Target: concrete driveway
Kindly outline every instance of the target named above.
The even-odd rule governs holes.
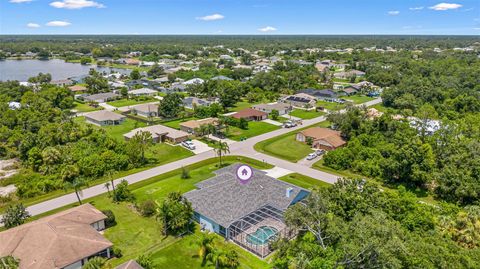
[[[196,149],[195,150],[191,150],[194,154],[198,154],[212,150],[213,148],[208,146],[207,144],[198,140],[191,140],[191,141],[195,146]]]
[[[284,125],[280,122],[274,120],[268,119],[266,119],[264,120],[261,121],[267,123],[277,126],[281,126]]]

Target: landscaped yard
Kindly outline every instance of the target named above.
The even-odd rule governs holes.
[[[374,98],[363,95],[353,95],[351,96],[347,96],[341,97],[347,100],[350,100],[354,102],[354,104],[360,104],[376,99]]]
[[[303,119],[310,119],[318,117],[327,114],[324,112],[312,110],[295,109],[297,110],[293,110],[289,115]]]
[[[306,189],[312,190],[318,188],[323,188],[331,186],[330,184],[320,180],[316,179],[297,173],[292,173],[285,176],[278,178],[278,179],[295,185]]]
[[[229,109],[230,112],[236,112],[242,110],[246,108],[248,108],[256,104],[259,104],[263,102],[256,102],[250,103],[246,101],[241,101],[237,103],[236,103],[235,107]]]
[[[317,107],[322,107],[328,110],[340,110],[346,107],[346,105],[345,104],[341,104],[334,102],[329,102],[323,101],[319,100],[321,101],[317,101]]]
[[[153,102],[158,101],[157,99],[153,98],[149,97],[151,98],[134,99],[122,99],[114,101],[108,102],[106,103],[113,106],[118,107],[130,106],[140,104]]]
[[[180,123],[192,120],[195,120],[199,118],[194,117],[190,117],[188,118],[187,118],[175,120],[170,121],[166,122],[162,122],[161,124],[175,129],[180,129]]]
[[[234,140],[239,141],[244,138],[248,138],[256,136],[279,129],[281,127],[267,123],[263,122],[251,121],[249,123],[249,128],[246,130],[241,129],[236,127],[230,126],[227,135],[228,138]]]
[[[309,146],[304,143],[296,141],[295,136],[301,130],[297,130],[279,136],[268,139],[258,143],[254,146],[255,150],[273,156],[286,160],[293,162],[296,162],[306,157],[309,153],[313,152]],[[330,123],[328,121],[324,121],[320,123],[315,125],[314,126],[325,127],[329,127]],[[309,126],[301,129],[302,130],[313,126]]]
[[[146,125],[146,123],[127,118],[124,122],[119,125],[105,126],[100,127],[100,126],[89,124],[94,127],[104,129],[109,135],[118,140],[119,140],[123,141],[124,139],[123,135],[134,129],[147,126]],[[88,124],[88,123],[85,122],[85,117],[77,117],[74,119],[77,123],[84,124]]]
[[[142,217],[128,203],[114,203],[104,194],[85,201],[91,203],[100,210],[110,209],[115,214],[117,225],[107,229],[104,235],[122,251],[123,257],[110,260],[110,264],[114,266],[144,254],[150,255],[156,264],[157,268],[200,268],[201,260],[197,257],[198,249],[193,243],[199,233],[198,229],[193,234],[182,237],[162,236],[160,224],[153,218]],[[185,192],[195,189],[194,184],[213,176],[213,171],[217,170],[218,158],[213,158],[185,167],[190,173],[191,179],[181,179],[181,168],[129,186],[137,198],[137,204],[149,199],[161,202],[167,194],[173,191]],[[227,244],[236,249],[239,255],[240,268],[269,268],[270,266],[264,261],[233,244],[225,243],[220,239],[217,244]],[[269,169],[273,166],[249,158],[233,156],[227,156],[223,160],[229,164],[236,162],[242,162],[259,169]],[[51,214],[65,209],[75,205],[71,205],[43,215]],[[214,268],[213,264],[207,263],[206,268]]]
[[[90,106],[90,105],[78,102],[74,102],[74,106],[75,105],[73,109],[77,111],[78,112],[89,112],[98,110],[102,110],[103,108],[99,106],[95,108],[95,107]]]

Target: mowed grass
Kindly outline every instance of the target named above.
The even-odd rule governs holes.
[[[117,225],[105,230],[104,236],[123,252],[122,258],[114,258],[109,261],[109,265],[116,266],[131,259],[135,259],[143,254],[150,255],[156,264],[156,268],[200,268],[200,259],[196,256],[197,250],[194,243],[199,233],[198,229],[192,234],[182,237],[162,236],[160,224],[153,218],[141,217],[130,203],[113,203],[106,193],[84,201],[91,203],[100,210],[112,210],[116,218]],[[181,179],[182,168],[180,168],[128,186],[136,196],[138,204],[146,200],[154,200],[161,202],[171,191],[178,191],[184,193],[194,189],[196,183],[214,176],[214,171],[218,169],[218,158],[211,158],[185,167],[189,172],[191,177],[187,179]],[[238,251],[241,264],[239,268],[270,268],[267,263],[233,244],[224,242],[219,238],[219,244],[227,244]],[[248,164],[257,169],[269,169],[273,166],[249,158],[236,156],[226,156],[223,161],[228,164],[239,162]],[[35,218],[52,214],[77,205],[73,204],[42,215]],[[212,264],[207,264],[204,268],[214,268]]]
[[[295,109],[297,110],[293,110],[289,115],[303,119],[310,119],[318,117],[327,114],[324,112],[312,110]]]
[[[345,104],[341,104],[334,102],[329,102],[323,101],[319,100],[321,101],[317,101],[317,107],[322,107],[328,110],[337,111],[335,110],[340,110],[346,107],[346,105]]]
[[[73,109],[79,112],[89,112],[93,111],[102,110],[103,108],[99,106],[95,108],[95,107],[90,106],[90,105],[78,102],[74,102],[74,107]]]
[[[118,107],[130,106],[140,104],[153,102],[157,101],[159,101],[153,98],[149,98],[144,100],[128,99],[124,99],[108,102],[106,103],[113,106]]]
[[[129,132],[134,129],[147,126],[146,125],[146,123],[138,121],[128,118],[125,119],[125,121],[118,125],[104,126],[99,126],[92,124],[87,123],[84,116],[81,117],[77,117],[73,120],[77,122],[77,123],[85,125],[88,124],[93,127],[105,130],[110,136],[118,140],[124,141],[124,139],[123,135]]]
[[[191,117],[187,118],[181,119],[169,121],[168,122],[164,122],[161,124],[175,129],[180,129],[180,123],[192,120],[195,120],[199,118],[194,117]]]
[[[351,96],[345,96],[341,98],[344,98],[346,100],[350,100],[354,102],[354,104],[360,104],[376,99],[374,98],[363,95],[353,95]]]
[[[331,186],[329,183],[313,178],[297,173],[292,173],[285,176],[278,178],[278,179],[292,184],[306,189],[313,190],[319,188],[325,188]]]
[[[233,140],[240,141],[240,140],[245,138],[245,139],[263,134],[269,132],[282,128],[265,122],[250,121],[248,125],[249,127],[248,129],[244,130],[236,127],[230,126],[227,135],[228,138]]]
[[[314,151],[305,143],[300,142],[295,139],[297,133],[302,130],[317,126],[326,128],[330,126],[330,122],[324,121],[314,125],[310,126],[297,130],[278,136],[262,141],[254,145],[255,150],[272,156],[292,162],[296,162],[304,158],[309,154]]]
[[[229,107],[229,112],[237,112],[246,108],[249,108],[253,106],[254,105],[262,103],[261,101],[257,102],[252,102],[252,103],[245,101],[239,101],[241,102],[237,102],[234,107],[230,108]]]

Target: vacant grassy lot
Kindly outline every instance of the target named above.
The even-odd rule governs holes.
[[[304,143],[299,142],[295,140],[296,134],[301,130],[309,128],[313,126],[309,126],[298,130],[294,131],[275,137],[268,139],[258,143],[254,146],[255,150],[272,156],[293,162],[296,162],[302,159],[310,153],[313,152],[309,146]],[[314,126],[325,127],[331,126],[328,121],[324,121],[320,123],[315,125]]]
[[[312,110],[311,110],[295,109],[297,110],[293,110],[289,115],[303,119],[310,119],[318,117],[327,114],[324,112]]]
[[[246,108],[248,108],[256,104],[262,103],[261,101],[257,102],[250,103],[244,100],[239,102],[238,102],[234,105],[236,106],[231,108],[230,107],[229,112],[234,112],[242,110]]]
[[[311,190],[318,188],[323,188],[331,186],[330,184],[320,180],[316,179],[297,173],[292,173],[285,176],[278,178],[280,180],[285,181],[300,187]]]
[[[363,95],[352,95],[354,96],[349,96],[341,97],[347,100],[350,100],[354,102],[354,104],[360,104],[376,99],[374,98]]]
[[[317,101],[317,107],[322,107],[328,110],[333,110],[331,111],[340,110],[346,107],[346,105],[344,104],[340,104],[335,102]]]
[[[74,107],[73,109],[78,111],[79,112],[89,112],[98,110],[102,110],[103,108],[99,106],[99,107],[96,108],[83,103],[78,102],[74,102]]]
[[[141,100],[133,99],[124,99],[108,102],[106,103],[113,106],[118,107],[130,106],[140,104],[153,102],[157,101],[159,101],[153,98],[146,98]]]
[[[241,129],[236,127],[230,126],[227,135],[228,138],[234,140],[238,141],[242,139],[243,138],[248,138],[263,134],[269,132],[273,131],[277,129],[282,128],[268,123],[262,122],[251,121],[250,123],[249,121],[249,128],[246,130]]]

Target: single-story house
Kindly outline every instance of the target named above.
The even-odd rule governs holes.
[[[148,132],[151,134],[153,142],[158,143],[167,141],[173,144],[180,143],[189,139],[189,134],[183,131],[174,129],[163,125],[151,125],[153,126],[144,127],[135,129],[125,134],[124,135],[125,140],[128,140],[135,136],[139,131]]]
[[[203,79],[199,78],[195,78],[188,80],[182,83],[185,85],[196,85],[203,84],[205,81]]]
[[[125,116],[106,110],[99,110],[101,111],[96,111],[87,113],[84,115],[87,123],[90,123],[99,126],[118,125],[122,123],[126,118]]]
[[[332,130],[328,128],[316,127],[312,127],[299,132],[296,136],[296,140],[302,142],[307,142],[310,138],[312,141],[312,147],[320,149],[329,150],[333,150],[340,147],[344,146],[347,142],[341,137],[341,133],[338,131]]]
[[[114,268],[117,269],[144,269],[143,267],[134,260],[130,260],[126,262]]]
[[[234,79],[224,76],[216,76],[210,79],[213,80],[219,80],[230,81]]]
[[[70,91],[75,92],[83,92],[87,90],[88,89],[84,86],[79,85],[76,85],[68,87],[70,90]]]
[[[340,95],[341,94],[349,96],[357,94],[361,89],[358,87],[354,85],[352,85],[338,91]]]
[[[250,108],[246,108],[232,115],[233,118],[240,119],[242,118],[247,120],[258,121],[264,120],[268,118],[268,114],[265,112],[257,110]]]
[[[215,176],[196,184],[196,189],[184,194],[185,198],[191,203],[194,210],[194,217],[203,230],[208,230],[219,234],[229,240],[233,241],[262,258],[271,253],[268,243],[281,235],[288,238],[294,235],[286,226],[283,217],[286,210],[309,195],[309,191],[295,185],[270,177],[263,171],[251,168],[252,175],[247,182],[241,182],[237,176],[237,171],[242,164],[234,164],[215,171]],[[269,236],[259,235],[266,228]],[[248,172],[244,170],[239,172]]]
[[[87,203],[22,225],[10,229],[0,233],[0,257],[5,257],[10,255],[20,260],[19,269],[50,269],[54,268],[63,269],[81,269],[84,264],[91,258],[97,256],[107,258],[111,258],[111,247],[114,245],[99,232],[105,229],[105,220],[107,216],[90,204]]]
[[[102,103],[118,99],[120,96],[119,94],[111,92],[108,92],[104,93],[100,93],[96,94],[88,95],[82,98],[86,101],[101,103]]]
[[[328,89],[324,89],[320,90],[316,89],[303,89],[305,90],[300,90],[299,93],[302,93],[307,94],[314,97],[318,100],[322,100],[333,101],[337,99],[338,98],[337,93],[336,93],[332,90]]]
[[[284,115],[290,113],[293,109],[293,108],[290,104],[282,103],[274,103],[272,104],[258,104],[251,107],[254,109],[260,111],[265,112],[269,114],[274,110],[277,110],[279,113],[279,115]]]
[[[57,86],[69,86],[73,84],[73,81],[69,79],[64,79],[62,80],[54,80],[50,81],[50,84]]]
[[[146,118],[153,117],[157,117],[158,115],[158,111],[159,105],[157,104],[140,104],[131,107],[131,112],[139,116],[146,117]]]
[[[183,103],[184,107],[191,109],[193,109],[196,105],[196,107],[205,106],[209,106],[212,102],[207,100],[195,97],[187,97],[183,99]]]
[[[192,120],[180,123],[180,128],[181,130],[191,134],[195,134],[195,130],[200,127],[204,125],[210,124],[216,126],[218,126],[218,118],[206,118],[204,119],[196,120]]]
[[[139,88],[141,89],[137,89],[128,91],[128,95],[136,97],[139,96],[152,96],[157,94],[157,91],[147,88]]]
[[[365,76],[365,72],[357,70],[351,70],[349,71],[334,73],[334,77],[337,78],[343,79],[347,79],[353,76],[360,77],[361,77]]]
[[[296,93],[298,94],[288,96],[284,98],[281,99],[281,102],[288,104],[294,107],[302,108],[311,107],[315,107],[316,103],[316,98],[310,95],[303,93]]]

